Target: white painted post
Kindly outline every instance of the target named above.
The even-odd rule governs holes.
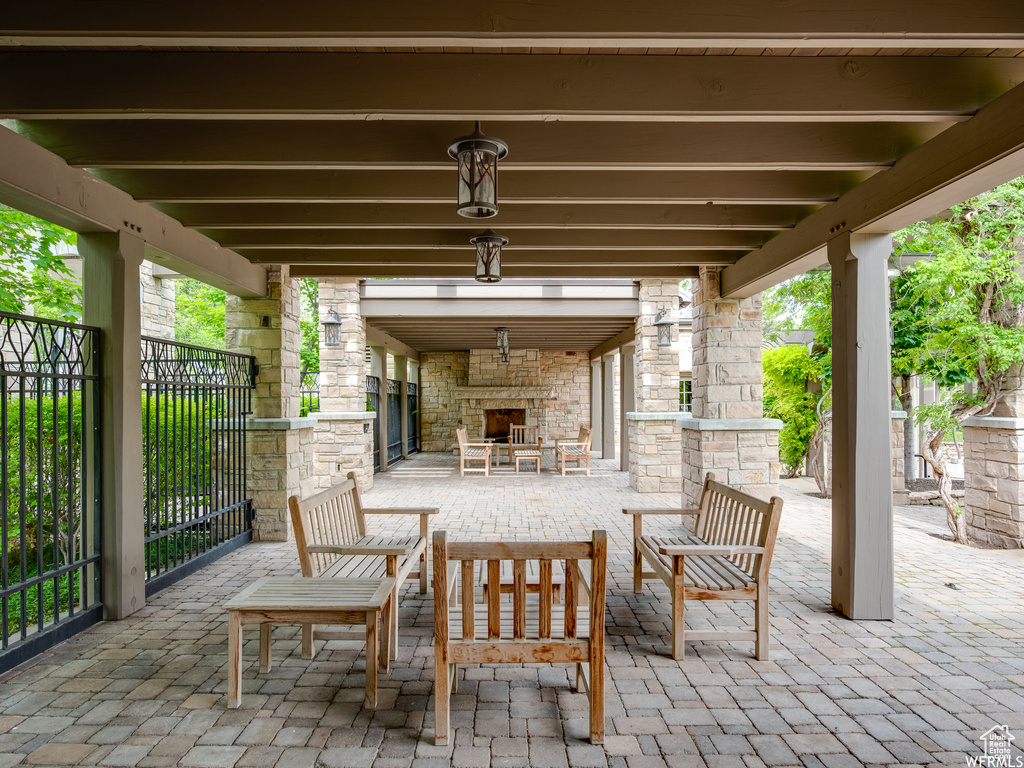
[[[85,233],[78,236],[78,248],[84,263],[84,323],[101,328],[102,370],[102,410],[101,425],[102,445],[99,460],[102,478],[102,596],[105,620],[118,620],[133,614],[145,606],[144,509],[141,396],[141,350],[140,268],[143,260],[144,242],[135,235],[120,233]]]
[[[837,610],[853,620],[892,619],[894,614],[894,572],[893,563],[889,303],[887,263],[891,250],[891,235],[845,233],[828,242],[828,258],[832,268],[833,308],[833,482],[832,604]]]
[[[591,412],[592,450],[596,450],[598,446],[603,445],[603,416],[602,405],[603,395],[602,376],[603,366],[600,358],[591,360]]]
[[[614,459],[615,453],[615,414],[614,410],[615,392],[615,377],[614,373],[615,357],[614,353],[605,355],[602,359],[602,382],[603,386],[602,403],[602,459]]]
[[[635,411],[635,342],[621,346],[620,352],[620,471],[629,471],[629,439],[627,413]]]

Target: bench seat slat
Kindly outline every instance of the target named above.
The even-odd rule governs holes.
[[[699,556],[685,558],[685,581],[688,587],[707,589],[739,589],[756,585],[755,580],[726,558],[718,556],[711,557]],[[703,544],[697,537],[687,536],[651,536],[643,538],[650,551],[657,556],[659,562],[668,573],[672,573],[672,557],[657,552],[659,547],[676,545]]]

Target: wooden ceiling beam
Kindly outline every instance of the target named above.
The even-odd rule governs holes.
[[[608,204],[625,203],[706,203],[810,205],[832,201],[871,175],[871,171],[751,171],[743,173],[708,170],[641,173],[607,170],[602,172],[559,170],[525,171],[501,164],[500,198],[503,216],[508,205]],[[282,203],[419,204],[446,204],[446,220],[461,220],[452,205],[456,176],[452,165],[441,170],[236,170],[229,174],[220,171],[196,169],[151,170],[143,169],[96,169],[95,174],[144,202],[177,203]]]
[[[612,56],[273,52],[135,51],[41,51],[0,53],[0,71],[11,74],[0,82],[0,117],[24,119],[70,119],[94,117],[117,120],[145,118],[267,120],[535,120],[675,122],[680,121],[783,121],[961,120],[1024,79],[1024,60],[1011,58],[675,56]]]
[[[328,169],[430,169],[454,171],[455,164],[445,151],[451,140],[472,128],[464,122],[452,122],[198,121],[162,121],[15,121],[18,130],[32,141],[60,155],[72,165],[89,168]],[[506,141],[511,149],[501,167],[528,170],[698,170],[711,168],[741,170],[867,170],[885,168],[947,127],[946,123],[734,123],[633,124],[556,122],[552,123],[485,123],[486,131]]]
[[[502,265],[502,273],[505,278],[567,278],[590,277],[683,279],[697,277],[700,269],[696,266],[658,266],[642,264],[623,264],[610,266],[590,265],[584,269],[579,265],[557,263],[539,266]],[[471,262],[464,265],[453,264],[425,266],[367,264],[363,265],[344,265],[328,264],[312,265],[294,264],[289,271],[293,277],[406,278],[469,278],[473,276],[474,268]]]
[[[933,215],[946,208],[1024,174],[1024,86],[1018,86],[985,107],[971,120],[954,126],[896,163],[892,169],[874,176],[843,196],[836,202],[803,219],[797,226],[775,237],[756,253],[751,253],[723,271],[721,282],[722,295],[730,298],[750,296],[825,262],[824,248],[830,239],[844,232],[892,232]]]
[[[228,248],[243,249],[247,252],[263,249],[283,249],[328,250],[332,259],[338,250],[356,250],[370,252],[385,249],[408,250],[473,250],[470,239],[489,225],[479,223],[475,230],[453,230],[440,227],[419,229],[237,230],[203,230],[203,234]],[[511,243],[505,252],[571,250],[601,251],[610,250],[747,250],[759,248],[770,234],[751,231],[711,230],[588,230],[544,229],[509,232]],[[492,224],[504,233],[504,228],[499,220]]]
[[[227,46],[243,48],[396,47],[470,47],[476,49],[557,47],[670,49],[714,46],[724,48],[802,48],[815,47],[908,48],[1024,47],[1024,25],[1017,0],[990,0],[978,8],[955,0],[862,0],[853,5],[845,0],[817,0],[810,4],[767,4],[758,0],[734,0],[695,7],[672,0],[653,0],[640,7],[616,2],[540,4],[519,0],[503,0],[470,8],[457,0],[436,0],[426,13],[421,0],[397,0],[387,3],[337,3],[332,0],[295,0],[286,4],[196,0],[180,0],[172,4],[126,3],[115,0],[55,0],[51,2],[20,3],[5,9],[2,41],[8,45],[77,46]]]
[[[613,250],[565,250],[551,249],[521,250],[510,247],[502,250],[502,267],[538,267],[563,265],[574,270],[603,266],[618,266],[626,269],[626,273],[617,276],[629,277],[628,266],[703,266],[732,264],[745,253],[746,249],[724,250],[639,250],[624,248]],[[451,265],[472,270],[475,260],[475,249],[467,243],[464,248],[413,249],[385,248],[357,250],[341,249],[307,249],[297,248],[259,249],[237,248],[237,252],[256,264],[335,265],[398,267],[442,267]]]

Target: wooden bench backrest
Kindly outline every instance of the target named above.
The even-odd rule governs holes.
[[[592,430],[587,427],[581,427],[577,442],[585,443],[584,448],[588,451],[591,447],[591,443],[593,435]]]
[[[750,576],[756,578],[767,575],[771,561],[782,508],[782,499],[774,495],[770,501],[765,501],[715,481],[713,473],[707,473],[695,533],[711,545],[742,545],[765,547],[765,555],[742,554],[729,558]]]
[[[340,556],[324,553],[308,553],[307,548],[311,546],[342,546],[350,544],[365,535],[365,522],[354,472],[350,472],[345,481],[305,500],[301,500],[295,496],[289,497],[289,507],[303,576],[317,576]]]
[[[460,453],[464,451],[465,447],[469,442],[468,437],[468,433],[466,428],[458,428],[456,432]]]
[[[445,531],[435,531],[433,537],[435,620],[446,622],[451,606],[461,607],[463,629],[461,641],[491,641],[542,640],[551,638],[553,596],[552,577],[554,560],[565,560],[564,611],[564,638],[577,638],[577,608],[581,588],[589,593],[590,638],[603,637],[604,629],[607,540],[606,531],[596,530],[591,541],[545,542],[450,542]],[[527,587],[526,582],[526,561],[537,561],[540,578],[538,626],[528,628],[526,620]],[[485,567],[487,583],[499,586],[487,589],[487,627],[475,627],[474,578],[477,560]],[[501,599],[500,581],[501,561],[511,561],[514,580],[511,605]],[[461,599],[453,598],[446,586],[452,579],[451,567],[457,569],[461,580]],[[509,626],[508,616],[511,612],[511,637],[502,632],[502,624]],[[588,579],[580,561],[592,562]],[[449,638],[453,643],[461,638]]]
[[[539,426],[510,425],[510,443],[517,445],[522,445],[537,444],[539,437]]]

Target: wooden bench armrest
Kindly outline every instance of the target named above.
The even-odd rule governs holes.
[[[560,449],[573,446],[580,447],[586,447],[586,442],[574,441],[556,441],[556,449]]]
[[[719,556],[728,557],[747,554],[765,554],[765,548],[760,546],[746,545],[717,545],[694,544],[690,545],[675,545],[661,546],[658,551],[662,554],[670,556]]]
[[[701,509],[623,509],[623,514],[636,516],[649,515],[700,515]]]
[[[306,552],[316,554],[357,555],[404,556],[411,554],[415,549],[415,545],[375,544],[367,544],[365,545],[339,546],[335,545],[315,545],[306,547]]]
[[[409,514],[428,515],[439,514],[440,508],[362,508],[363,515],[370,514]]]

